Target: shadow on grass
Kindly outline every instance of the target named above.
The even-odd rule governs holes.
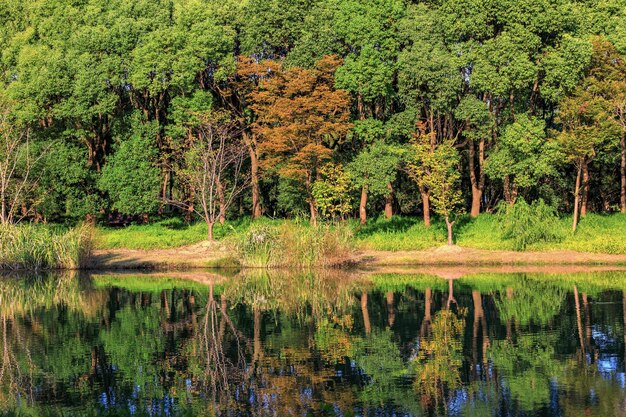
[[[367,224],[357,229],[356,236],[359,237],[365,237],[383,233],[398,233],[405,232],[421,221],[422,218],[393,216],[392,219],[388,220],[383,217],[380,217],[373,221],[368,222]]]

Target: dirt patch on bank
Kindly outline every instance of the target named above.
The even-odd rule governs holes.
[[[527,252],[482,250],[454,246],[448,246],[421,251],[358,251],[348,264],[365,268],[382,268],[412,266],[426,267],[431,266],[543,266],[577,266],[595,265],[626,266],[626,254],[604,254],[567,251]],[[234,253],[218,242],[202,242],[193,245],[169,249],[147,250],[114,249],[94,251],[88,268],[104,270],[139,269],[164,270],[224,267],[237,267]]]
[[[100,250],[95,250],[92,254],[88,267],[91,269],[108,270],[135,269],[167,270],[180,269],[227,267],[237,267],[234,254],[218,242],[202,242],[197,244],[177,248],[150,250],[114,249]]]
[[[444,265],[487,266],[510,265],[619,265],[626,266],[626,254],[606,254],[569,251],[523,252],[483,250],[454,246],[448,247],[435,248],[423,251],[400,251],[396,252],[380,251],[364,251],[358,254],[359,264],[377,267],[388,266],[419,266]]]

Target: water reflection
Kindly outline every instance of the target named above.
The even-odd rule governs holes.
[[[622,416],[626,414],[625,376],[626,346],[626,272],[607,272],[566,274],[469,274],[457,279],[421,274],[363,274],[340,272],[298,274],[256,272],[230,277],[201,272],[191,276],[73,275],[0,277],[0,415],[145,415],[254,416],[317,415],[323,416],[522,415],[577,415]]]

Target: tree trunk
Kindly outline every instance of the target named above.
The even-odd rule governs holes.
[[[479,143],[478,177],[476,174],[475,159],[476,158],[475,151],[475,145],[472,139],[468,141],[468,149],[469,153],[468,157],[469,161],[469,171],[472,190],[472,197],[471,216],[475,218],[479,215],[482,196],[484,188],[485,175],[484,174],[484,150],[485,142],[482,138]]]
[[[3,195],[1,196],[0,197],[0,224],[5,225],[8,223],[7,218],[6,207],[6,203],[4,195]]]
[[[366,335],[369,335],[371,332],[371,324],[368,309],[368,295],[365,291],[361,294],[361,298],[360,301],[363,318],[364,327]]]
[[[257,219],[262,216],[262,212],[261,197],[259,177],[259,164],[257,155],[253,148],[249,145],[249,151],[251,162],[251,180],[252,202],[252,218]]]
[[[359,210],[360,223],[361,225],[365,225],[367,220],[367,212],[366,208],[368,196],[367,193],[367,186],[363,184],[362,188],[360,201]]]
[[[208,232],[207,235],[207,239],[210,241],[214,241],[214,226],[215,222],[210,221],[208,222],[207,223]]]
[[[252,197],[252,207],[251,211],[252,219],[257,219],[262,216],[262,211],[260,187],[259,174],[259,162],[255,144],[255,139],[248,132],[244,131],[242,134],[242,138],[247,147],[251,165],[251,175],[250,182]]]
[[[578,168],[575,186],[575,190],[574,195],[575,196],[574,203],[574,207],[573,220],[572,231],[576,231],[578,221],[579,207],[579,200],[580,196],[579,196],[581,177],[581,165],[579,165]]]
[[[575,284],[573,290],[574,290],[575,306],[578,333],[579,337],[579,341],[581,350],[584,354],[585,350],[583,341],[582,326],[580,307],[579,296],[578,292],[577,287]]]
[[[512,199],[510,187],[510,179],[508,175],[504,177],[503,182],[503,187],[505,202],[508,204],[512,204]]]
[[[312,197],[309,200],[310,214],[310,224],[312,225],[316,225],[317,223],[317,213],[314,200]]]
[[[448,245],[452,246],[454,244],[453,242],[453,238],[452,229],[455,222],[455,221],[450,222],[449,217],[450,216],[445,216],[446,226],[447,224],[448,238]]]
[[[392,184],[391,183],[387,183],[388,195],[387,193],[385,204],[385,216],[387,220],[391,219],[393,215],[393,193],[394,193]]]
[[[585,217],[587,213],[588,206],[589,190],[589,173],[588,164],[586,160],[582,165],[582,192],[581,201],[580,216]]]
[[[423,215],[424,223],[425,227],[430,227],[431,223],[430,218],[430,201],[429,199],[430,197],[428,192],[423,192],[421,193],[423,205]]]
[[[395,315],[394,296],[394,292],[392,291],[388,291],[386,295],[387,312],[388,316],[388,324],[389,328],[392,328],[395,322]]]
[[[622,162],[620,165],[620,176],[622,180],[622,186],[620,198],[620,210],[622,213],[626,213],[626,132],[622,132],[621,144],[622,148]]]
[[[471,213],[471,217],[475,218],[479,216],[482,196],[482,190],[481,190],[476,187],[472,186],[472,203],[471,210],[470,215]]]

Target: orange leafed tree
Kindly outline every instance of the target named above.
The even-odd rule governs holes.
[[[252,57],[240,56],[236,62],[236,69],[224,80],[216,81],[212,87],[221,105],[231,112],[240,125],[240,131],[250,159],[250,169],[252,204],[251,212],[253,219],[259,218],[263,211],[261,202],[260,179],[259,153],[257,135],[251,128],[256,116],[250,107],[252,94],[258,89],[261,82],[280,71],[280,65],[277,61],[265,60],[260,61]]]
[[[312,186],[318,174],[318,168],[331,158],[332,148],[342,141],[351,127],[350,118],[350,99],[348,91],[334,89],[334,73],[342,61],[336,56],[328,56],[318,61],[314,69],[290,68],[282,68],[273,76],[262,81],[257,89],[252,95],[252,108],[257,116],[253,129],[260,139],[259,144],[263,168],[278,173],[278,175],[296,180],[303,186],[310,208],[311,222],[316,223],[316,208],[312,192]]]

